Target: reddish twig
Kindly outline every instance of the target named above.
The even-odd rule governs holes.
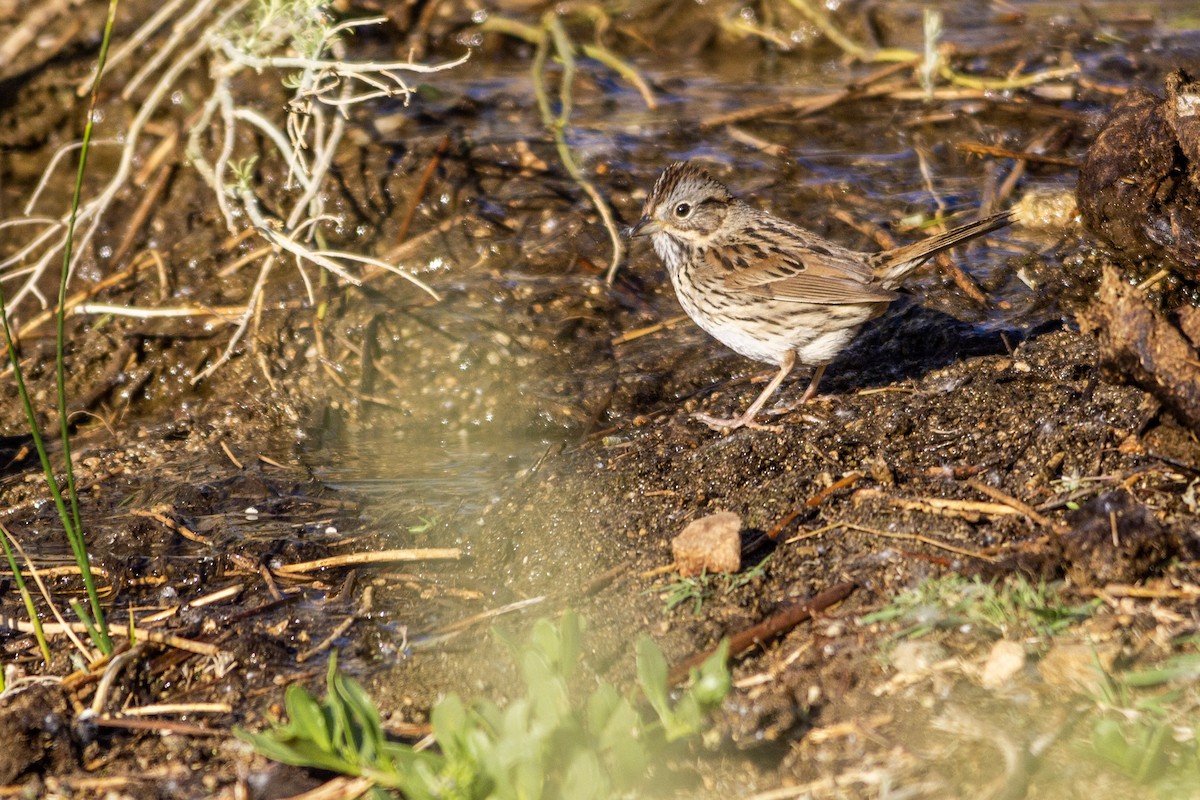
[[[846,581],[836,585],[805,602],[791,606],[752,627],[734,635],[730,640],[729,655],[731,659],[754,646],[762,644],[789,630],[799,624],[812,619],[814,615],[844,600],[858,585],[853,581]],[[714,647],[697,654],[674,666],[669,672],[668,684],[675,685],[688,678],[692,669],[697,668],[716,651]]]

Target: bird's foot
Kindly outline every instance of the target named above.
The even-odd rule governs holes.
[[[791,402],[780,405],[762,412],[765,416],[776,417],[783,416],[802,409],[807,406],[819,402],[832,400],[832,395],[821,395],[808,398],[802,397]]]
[[[782,427],[760,423],[755,421],[752,415],[745,414],[731,418],[723,418],[703,413],[696,413],[691,416],[718,433],[726,434],[743,427],[758,430],[763,430],[775,432],[782,432]]]

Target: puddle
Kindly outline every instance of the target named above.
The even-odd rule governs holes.
[[[344,490],[399,509],[413,507],[421,509],[412,526],[420,527],[433,517],[451,515],[469,520],[498,499],[503,489],[529,468],[556,443],[544,437],[505,429],[498,425],[474,431],[461,430],[454,432],[407,428],[389,431],[350,431],[322,451],[308,455],[315,477],[334,488]]]

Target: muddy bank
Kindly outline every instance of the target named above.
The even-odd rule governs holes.
[[[837,584],[853,585],[846,600],[734,660],[735,690],[715,720],[717,744],[677,766],[694,781],[688,796],[744,796],[793,784],[815,795],[876,796],[899,784],[928,796],[1135,792],[1135,777],[1094,756],[1095,683],[1086,682],[1094,652],[1116,672],[1188,653],[1196,557],[1196,440],[1137,389],[1112,384],[1096,369],[1097,344],[1073,324],[1110,259],[1072,224],[1044,230],[1019,225],[955,255],[988,299],[976,303],[949,273],[932,267],[831,366],[818,401],[778,419],[783,431],[714,435],[690,413],[734,414],[759,392],[760,372],[685,321],[650,248],[634,245],[611,286],[603,278],[612,247],[595,208],[561,162],[527,82],[531,46],[489,32],[467,66],[434,78],[409,108],[385,100],[353,116],[325,209],[343,220],[326,231],[331,247],[369,251],[429,283],[437,301],[396,275],[368,271],[358,287],[277,265],[250,333],[225,365],[198,384],[195,375],[221,357],[256,278],[258,239],[231,238],[204,182],[184,161],[179,139],[89,248],[80,277],[91,301],[138,308],[201,306],[192,316],[168,319],[96,312],[72,316],[69,359],[84,514],[113,615],[214,647],[213,656],[145,643],[103,704],[102,723],[76,725],[79,710],[95,699],[95,676],[68,683],[47,746],[3,774],[22,791],[122,792],[132,797],[285,796],[329,777],[270,765],[229,735],[234,724],[259,727],[278,713],[285,684],[321,685],[329,649],[373,691],[395,736],[418,740],[444,692],[511,697],[515,672],[485,631],[576,608],[590,621],[587,667],[619,683],[631,680],[634,639],[649,632],[676,663]],[[873,250],[872,224],[910,241],[933,216],[1010,203],[1029,190],[1069,191],[1076,162],[1117,91],[1156,84],[1177,59],[1200,52],[1195,33],[1115,15],[1124,42],[1101,35],[1098,23],[1036,6],[981,33],[948,14],[947,33],[977,55],[954,66],[988,73],[1079,68],[1028,88],[946,90],[927,101],[911,74],[850,65],[821,41],[791,52],[756,37],[738,38],[705,8],[696,52],[665,58],[628,31],[675,32],[659,18],[631,17],[608,39],[572,18],[573,35],[624,44],[661,102],[656,111],[597,62],[582,65],[569,142],[620,223],[633,221],[656,174],[671,158],[699,158],[742,195],[847,246]],[[1012,578],[1051,581],[1069,606],[1103,600],[1054,641],[1022,628],[963,622],[928,598],[913,612],[933,630],[910,640],[899,633],[914,621],[870,621],[915,589],[949,577]],[[670,539],[693,519],[719,510],[742,517],[743,573],[682,588],[670,570]],[[7,524],[45,567],[65,553],[20,438],[2,485]],[[449,56],[475,33],[466,14],[399,19],[362,38],[363,55],[399,52],[415,26],[428,52]],[[915,47],[920,9],[897,6],[843,23],[854,34]],[[399,549],[457,551],[457,557],[287,570],[323,557]],[[27,633],[6,632],[3,646],[20,673],[69,673],[66,649],[44,668]],[[47,324],[23,333],[23,355],[40,399],[49,391]],[[226,706],[137,722],[122,710],[155,702],[223,702]],[[48,153],[70,118],[57,118],[8,141]],[[286,102],[284,90],[267,78],[245,79],[248,92]],[[3,432],[20,437],[21,412],[7,387]],[[1017,646],[1017,668],[998,678],[997,642]],[[5,151],[4,174],[32,179],[26,155]],[[258,187],[282,187],[286,171],[275,163],[254,174]],[[794,398],[808,376],[799,371],[782,396]],[[19,614],[14,591],[3,592],[3,613]],[[4,182],[8,206],[29,188]],[[63,593],[77,588],[69,572],[53,579]],[[173,135],[164,127],[139,159]]]

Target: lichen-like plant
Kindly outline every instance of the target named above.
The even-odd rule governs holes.
[[[80,232],[74,248],[80,254],[93,239],[119,193],[130,188],[136,159],[143,154],[148,124],[188,100],[200,106],[186,133],[187,157],[213,193],[214,202],[231,234],[250,230],[264,240],[257,279],[225,351],[195,377],[199,381],[227,360],[257,314],[271,269],[285,256],[296,264],[314,301],[305,265],[317,265],[349,283],[359,283],[353,272],[364,264],[394,272],[436,298],[433,290],[407,271],[362,254],[329,250],[320,246],[319,228],[338,221],[325,212],[325,188],[331,165],[346,130],[349,107],[379,97],[412,97],[408,76],[452,69],[468,57],[430,66],[409,61],[363,62],[348,60],[344,38],[356,28],[381,22],[383,17],[336,22],[327,0],[169,0],[110,57],[110,66],[138,57],[144,62],[123,88],[122,96],[138,105],[118,139],[120,151],[111,175],[98,193],[80,205],[77,217]],[[60,218],[34,215],[41,195],[40,185],[26,204],[25,216],[0,222],[4,226],[29,226],[37,232],[0,259],[0,278],[23,279],[11,296],[10,309],[38,292],[39,279],[65,245],[66,215]],[[293,95],[283,110],[240,88],[246,73],[277,73]],[[284,166],[289,179],[277,184],[252,184],[253,167]],[[210,81],[204,97],[187,98],[186,89],[203,70]],[[156,309],[129,309],[131,315],[156,316]],[[178,309],[162,309],[160,313],[178,316]],[[61,159],[55,158],[46,170],[48,175]],[[120,309],[105,307],[105,313],[121,313]]]

